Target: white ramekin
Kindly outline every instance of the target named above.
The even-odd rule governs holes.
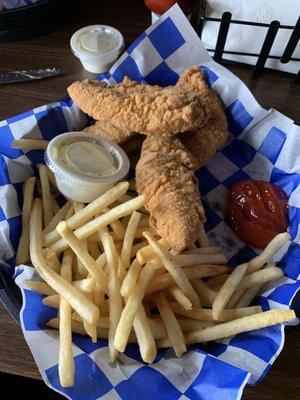
[[[72,51],[77,58],[79,58],[85,70],[94,73],[100,73],[107,72],[117,59],[123,50],[124,48],[124,39],[121,33],[116,29],[110,26],[104,25],[90,25],[92,26],[87,26],[75,32],[71,37],[70,44]],[[113,50],[106,52],[91,52],[81,48],[78,45],[78,39],[82,34],[98,28],[104,29],[108,34],[113,35],[117,42],[116,46]]]
[[[85,203],[90,203],[110,188],[119,181],[125,178],[128,173],[130,165],[128,157],[124,151],[116,144],[99,136],[80,132],[69,132],[57,136],[51,140],[45,152],[45,161],[49,168],[53,171],[58,189],[68,199]],[[53,149],[66,139],[70,137],[80,141],[84,138],[91,142],[99,144],[110,152],[115,158],[117,165],[116,171],[109,175],[96,177],[92,176],[91,177],[80,174],[68,169],[68,168],[53,156]]]

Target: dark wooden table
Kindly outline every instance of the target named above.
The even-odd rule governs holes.
[[[98,23],[113,25],[123,33],[127,45],[137,37],[150,23],[150,13],[145,9],[142,1],[137,0],[125,1],[112,0],[108,2],[100,1],[84,1],[77,15],[69,19],[59,28],[55,32],[33,40],[18,43],[6,44],[0,44],[0,71],[9,71],[35,68],[58,67],[65,71],[64,75],[46,80],[0,86],[0,121],[29,109],[54,101],[60,97],[65,95],[67,86],[75,80],[79,80],[89,76],[82,68],[80,63],[72,54],[69,47],[69,40],[72,33],[83,26]],[[248,386],[244,391],[243,400],[291,400],[300,399],[300,328],[292,328],[287,336],[286,343],[281,355],[264,381],[256,388]],[[229,66],[230,70],[240,77],[250,88],[257,99],[265,108],[274,108],[300,123],[299,107],[300,103],[300,91],[298,86],[293,85],[288,77],[278,72],[272,71],[265,72],[264,76],[257,80],[250,78],[250,67]],[[0,371],[40,379],[41,378],[26,344],[20,328],[0,303]]]

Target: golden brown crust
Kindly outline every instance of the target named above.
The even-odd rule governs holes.
[[[91,125],[84,129],[85,132],[101,136],[116,143],[120,144],[124,142],[130,137],[135,135],[135,132],[130,132],[123,130],[118,129],[118,128],[111,124],[100,121],[96,121],[95,124]]]
[[[136,167],[137,192],[146,194],[148,199],[147,203],[150,213],[150,223],[172,246],[175,250],[180,251],[195,241],[199,234],[205,218],[198,188],[198,182],[194,175],[194,171],[207,163],[216,151],[223,146],[228,136],[226,118],[218,98],[206,84],[199,67],[193,67],[183,72],[176,86],[163,88],[141,84],[127,78],[120,84],[112,88],[105,84],[86,81],[73,84],[68,89],[71,96],[81,109],[100,121],[88,129],[120,144],[130,137],[134,131],[147,134],[142,147],[141,157]]]
[[[93,82],[88,80],[73,83],[68,89],[69,94],[74,101],[82,110],[95,119],[104,123],[108,123],[125,132],[131,132],[150,133],[162,135],[166,134],[170,135],[185,131],[200,126],[206,122],[210,114],[209,110],[201,100],[199,93],[193,88],[187,82],[181,85],[177,85],[163,88],[146,84],[140,84],[136,82],[127,79],[122,83],[112,87],[102,82]]]
[[[150,212],[150,225],[157,229],[161,236],[165,238],[176,251],[181,251],[196,240],[199,234],[205,218],[198,188],[198,183],[194,173],[197,163],[194,157],[185,147],[177,137],[164,137],[152,135],[148,135],[143,144],[141,157],[136,167],[136,182],[137,192],[147,195],[147,202],[146,206]]]
[[[180,138],[185,146],[188,148],[197,159],[198,167],[199,168],[207,164],[216,151],[223,147],[228,137],[228,127],[226,118],[221,104],[219,100],[212,90],[206,85],[203,73],[199,71],[199,67],[194,67],[185,71],[184,71],[179,80],[178,85],[185,85],[187,81],[190,86],[194,87],[201,95],[204,102],[211,111],[211,115],[206,124],[201,127],[191,130],[180,135]]]

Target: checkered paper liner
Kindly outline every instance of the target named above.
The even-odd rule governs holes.
[[[255,384],[263,378],[282,349],[284,340],[283,324],[239,335],[204,346],[200,345],[191,346],[189,352],[178,360],[171,349],[159,352],[153,365],[146,365],[142,362],[136,345],[130,345],[114,365],[109,365],[107,342],[102,340],[94,345],[89,338],[74,334],[75,387],[65,389],[60,386],[58,375],[58,332],[46,328],[46,322],[57,315],[57,311],[42,304],[43,296],[24,287],[24,279],[36,279],[34,269],[26,266],[15,267],[15,256],[21,229],[20,209],[22,198],[21,191],[23,182],[36,172],[36,164],[43,161],[43,151],[22,152],[11,148],[12,141],[21,137],[50,139],[63,132],[82,129],[87,123],[87,117],[68,99],[29,111],[0,123],[0,258],[2,268],[12,274],[23,293],[23,306],[21,312],[21,322],[24,335],[45,382],[55,390],[74,400],[119,399],[193,399],[198,400],[239,399],[247,382]],[[299,205],[300,159],[300,129],[288,118],[276,111],[261,108],[249,91],[238,78],[212,60],[178,6],[174,6],[138,38],[127,50],[106,75],[99,76],[112,84],[119,82],[127,75],[139,81],[163,85],[175,84],[180,73],[189,66],[199,65],[206,76],[207,82],[222,100],[229,123],[230,137],[224,149],[217,153],[209,164],[197,172],[208,222],[205,227],[212,244],[222,247],[229,258],[229,264],[234,266],[251,258],[257,254],[255,250],[241,242],[224,219],[224,207],[227,191],[236,182],[246,178],[263,179],[273,182],[283,189],[289,198],[290,233],[293,240],[275,257],[284,273],[284,277],[274,283],[267,285],[255,301],[266,310],[272,308],[289,308],[300,285]]]

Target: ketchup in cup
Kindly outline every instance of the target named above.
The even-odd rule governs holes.
[[[264,181],[249,180],[236,183],[229,192],[228,199],[228,215],[235,231],[238,237],[246,243],[257,248],[265,248],[270,241],[278,234],[286,231],[289,224],[287,208],[288,200],[283,191],[275,184]]]

